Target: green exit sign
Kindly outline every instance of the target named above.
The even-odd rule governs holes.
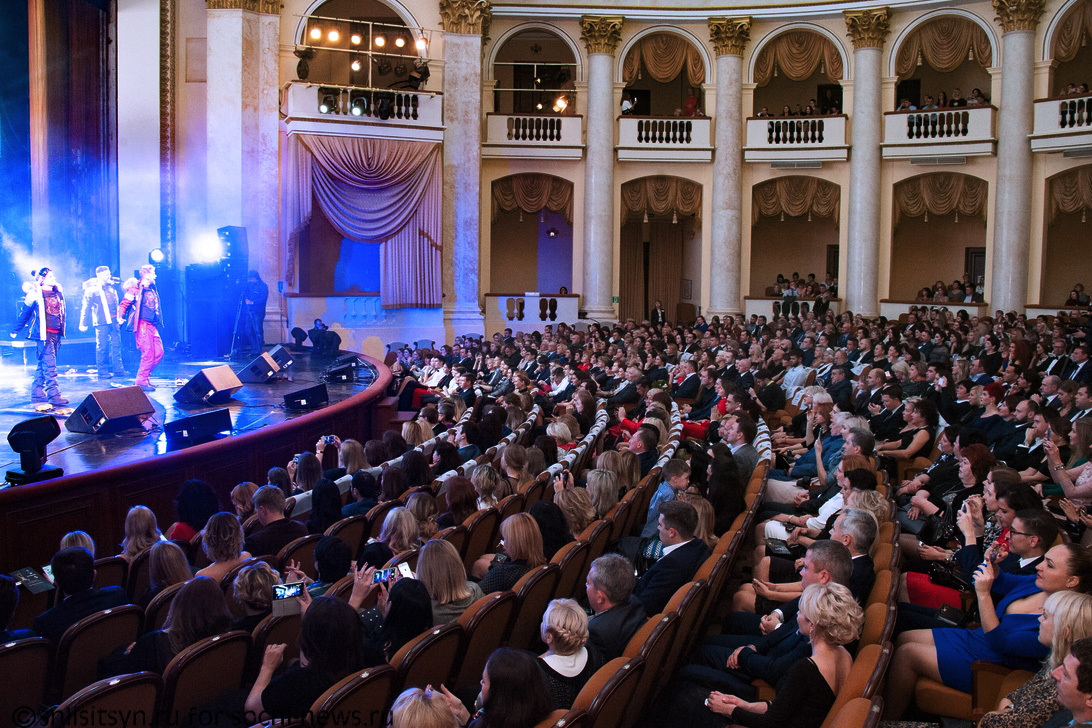
[[[616,296],[612,296],[612,303],[616,303],[614,304],[620,303],[620,297]]]

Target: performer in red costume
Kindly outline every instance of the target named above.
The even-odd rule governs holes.
[[[154,265],[146,264],[140,268],[140,280],[133,278],[128,279],[123,286],[126,292],[119,309],[119,316],[127,320],[127,329],[135,334],[136,345],[141,354],[141,360],[135,383],[147,392],[156,390],[155,386],[151,384],[150,375],[163,358],[164,350],[158,327],[162,322],[161,302],[155,285],[156,273]]]

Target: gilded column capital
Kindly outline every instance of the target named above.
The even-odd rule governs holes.
[[[998,15],[996,19],[1000,24],[1004,33],[1016,31],[1035,31],[1044,10],[1044,0],[993,0],[993,6]]]
[[[581,30],[581,37],[589,54],[598,53],[614,54],[620,42],[620,32],[624,18],[617,16],[610,17],[604,16],[582,16],[580,20]]]
[[[864,10],[844,12],[847,29],[847,34],[851,39],[855,50],[870,48],[882,49],[885,40],[889,32],[889,10],[885,7]]]
[[[710,35],[717,55],[743,55],[745,48],[750,39],[751,18],[747,17],[723,19],[719,18],[709,18]]]
[[[445,32],[459,34],[481,34],[484,38],[487,34],[491,20],[491,6],[488,0],[440,0],[439,7],[442,25]]]
[[[206,0],[206,6],[208,10],[219,9],[237,9],[273,15],[280,15],[281,11],[281,4],[280,0]]]

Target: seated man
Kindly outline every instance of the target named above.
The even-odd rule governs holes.
[[[244,550],[250,552],[254,557],[277,554],[284,546],[296,539],[307,535],[307,528],[305,524],[285,518],[285,495],[278,487],[266,485],[257,490],[253,497],[255,512],[262,528],[247,538],[244,544]]]
[[[644,607],[640,601],[633,593],[636,581],[631,563],[619,554],[607,554],[593,561],[586,580],[586,588],[589,604],[594,614],[589,621],[589,641],[601,652],[604,662],[620,657],[632,636],[644,625],[647,619]]]
[[[1063,710],[1058,712],[1043,724],[1043,728],[1060,728],[1064,726],[1085,725],[1092,722],[1092,638],[1084,638],[1073,643],[1069,653],[1060,665],[1050,674],[1057,682],[1057,699]]]
[[[16,611],[19,601],[19,584],[12,577],[5,574],[0,574],[0,642],[7,642],[35,636],[30,630],[22,629],[9,629],[10,623]]]
[[[631,436],[628,442],[628,449],[637,455],[640,465],[640,474],[643,479],[655,465],[659,455],[657,448],[657,434],[647,427],[641,427]]]
[[[664,547],[662,556],[641,578],[634,593],[644,606],[646,614],[650,616],[660,613],[678,588],[692,580],[693,575],[711,553],[705,543],[693,537],[698,525],[698,516],[694,507],[686,502],[674,500],[663,503],[659,506],[659,537]]]
[[[37,616],[33,623],[33,632],[48,639],[56,645],[69,627],[86,617],[99,611],[131,603],[124,589],[115,586],[96,589],[93,585],[95,576],[94,559],[86,548],[72,547],[59,551],[50,561],[59,601],[56,606]]]

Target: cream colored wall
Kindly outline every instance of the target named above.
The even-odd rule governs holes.
[[[1086,291],[1092,287],[1092,257],[1089,253],[1089,242],[1092,237],[1092,215],[1085,214],[1085,222],[1081,221],[1081,213],[1059,214],[1054,224],[1047,228],[1045,264],[1042,269],[1042,288],[1039,300],[1044,304],[1062,305],[1073,285],[1078,282],[1084,283]]]
[[[966,247],[988,247],[984,220],[962,218],[956,223],[953,215],[940,217],[930,216],[928,223],[922,218],[904,219],[893,237],[889,298],[897,300],[914,300],[919,289],[941,280],[947,285],[963,277]]]
[[[176,215],[178,235],[177,258],[181,266],[193,262],[192,241],[201,235],[215,231],[207,219],[206,129],[207,87],[204,63],[206,40],[206,12],[203,6],[182,2],[178,7],[175,43],[179,54],[176,65],[176,149],[179,161],[176,171],[177,209]]]
[[[839,229],[833,220],[815,217],[809,223],[806,217],[794,218],[788,216],[784,219],[761,217],[758,224],[752,228],[749,287],[750,295],[764,296],[766,287],[774,284],[779,273],[789,278],[793,272],[798,272],[801,277],[806,278],[808,274],[815,273],[817,281],[823,281],[826,270],[826,257],[827,245],[838,245]]]

